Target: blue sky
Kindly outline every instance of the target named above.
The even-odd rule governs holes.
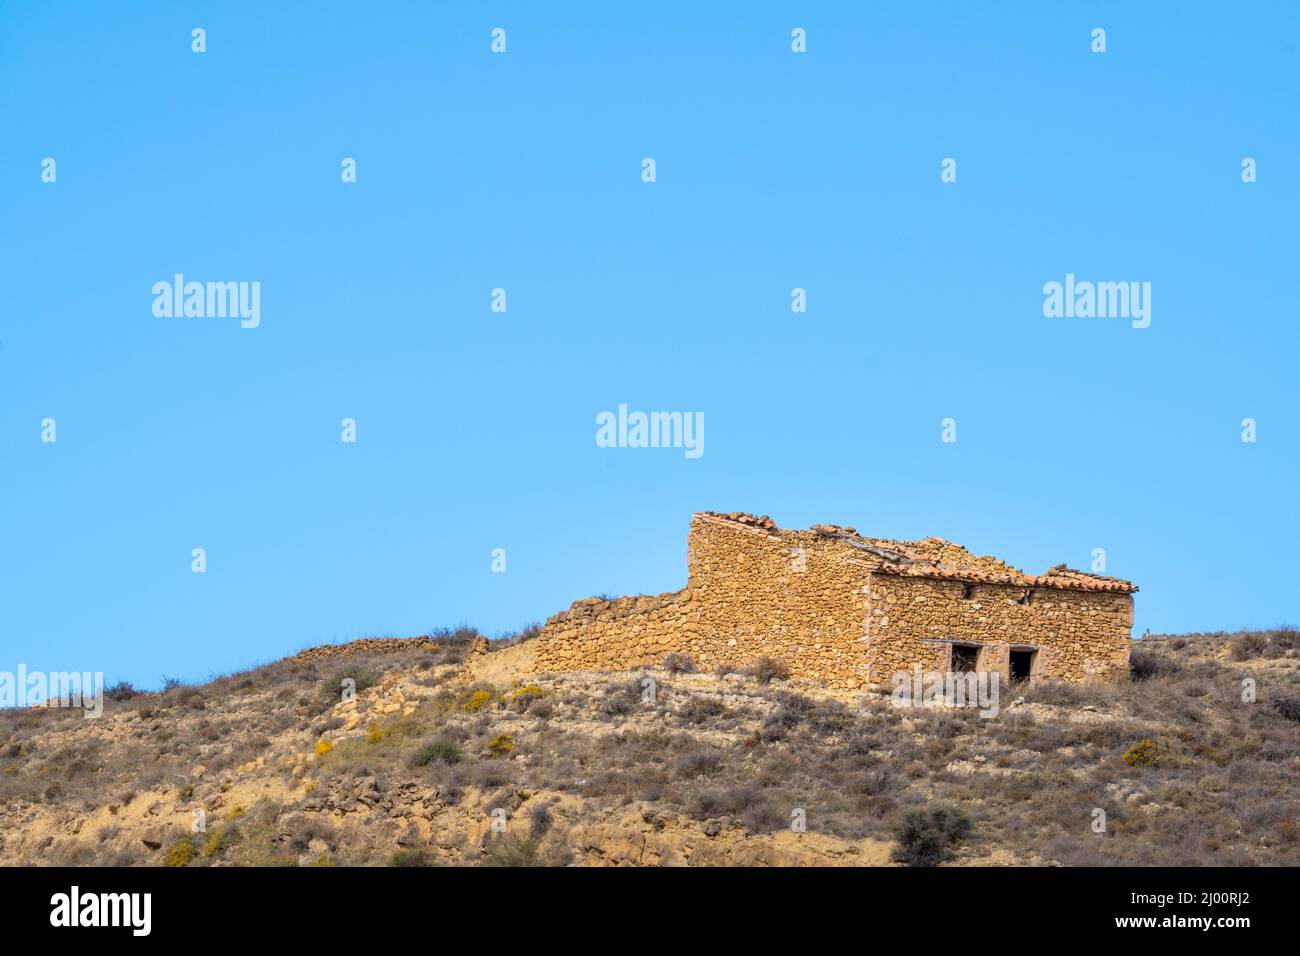
[[[683,586],[688,518],[700,509],[766,512],[784,527],[831,521],[889,537],[943,536],[1036,573],[1059,561],[1086,569],[1101,546],[1111,573],[1137,581],[1135,633],[1266,626],[1296,620],[1290,556],[1296,536],[1297,95],[1299,8],[1279,1],[1236,8],[1119,4],[664,4],[613,11],[604,5],[139,3],[105,6],[0,2],[0,191],[6,298],[0,342],[0,669],[97,670],[144,685],[229,671],[324,642],[467,622],[497,635],[596,593],[658,592]],[[193,280],[261,282],[261,326],[221,318],[155,318],[151,287],[178,272]],[[595,415],[618,407],[704,413],[706,451],[596,447]],[[1152,283],[1152,323],[1043,316],[1043,284],[1065,278]],[[807,30],[807,54],[790,52],[792,28]],[[793,287],[807,289],[807,313],[790,312]],[[1092,28],[1107,29],[1107,52],[1090,52]],[[341,183],[342,158],[356,158],[357,183]],[[492,28],[506,29],[507,53],[490,52]],[[939,181],[944,157],[957,160],[957,183]],[[1257,160],[1258,182],[1241,182],[1242,158]],[[508,312],[491,312],[491,289],[506,289]],[[357,420],[357,443],[339,440],[344,417]],[[206,29],[207,53],[191,52],[192,28]],[[190,572],[194,547],[206,549],[207,573]],[[492,548],[506,549],[507,572],[492,573]],[[952,417],[958,441],[940,442],[940,421]],[[41,442],[44,418],[57,420],[57,443]],[[1257,442],[1240,440],[1245,417],[1257,420]],[[656,182],[641,181],[642,158],[656,160]],[[41,181],[43,158],[56,159],[57,181]]]

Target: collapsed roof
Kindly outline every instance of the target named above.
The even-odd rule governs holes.
[[[963,547],[941,538],[932,536],[918,541],[900,541],[862,536],[855,528],[828,524],[815,524],[807,532],[843,541],[870,556],[872,571],[906,577],[940,578],[962,582],[1008,585],[1028,588],[1047,587],[1076,590],[1133,593],[1139,588],[1131,582],[1118,578],[1072,569],[1063,564],[1054,565],[1041,575],[1030,575],[992,556],[977,556]],[[696,517],[726,523],[758,533],[780,538],[787,534],[807,533],[778,528],[768,515],[757,516],[743,512],[723,513],[707,511],[697,513]]]

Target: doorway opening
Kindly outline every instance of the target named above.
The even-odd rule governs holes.
[[[1027,681],[1032,677],[1036,660],[1037,651],[1033,649],[1011,649],[1009,656],[1009,674],[1011,681]]]

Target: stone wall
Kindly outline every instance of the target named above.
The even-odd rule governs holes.
[[[839,687],[858,687],[857,668],[862,655],[867,616],[866,569],[854,549],[839,540],[809,531],[774,531],[751,527],[708,516],[697,516],[692,525],[688,553],[689,588],[695,593],[697,630],[686,649],[705,670],[725,661],[739,668],[767,655],[786,661],[792,674]]]
[[[689,619],[694,605],[689,590],[650,596],[623,597],[612,600],[593,598],[576,601],[569,609],[550,618],[537,640],[536,668],[540,671],[593,670],[620,670],[659,663],[667,652],[685,649],[691,630]]]
[[[839,687],[859,687],[867,612],[866,569],[844,543],[810,532],[773,532],[697,515],[688,538],[688,586],[681,591],[654,596],[582,600],[549,619],[538,640],[538,670],[617,670],[659,663],[670,650],[688,653],[700,670],[711,670],[724,662],[739,669],[764,656],[778,657],[790,666],[792,674]]]
[[[821,525],[807,531],[780,530],[769,519],[701,513],[694,518],[688,538],[688,583],[684,589],[655,596],[581,600],[549,619],[537,643],[536,667],[542,671],[619,670],[658,664],[669,651],[687,652],[702,671],[726,663],[737,669],[767,655],[785,661],[793,675],[838,688],[888,687],[892,675],[921,665],[925,671],[948,671],[953,641],[979,645],[979,668],[1008,674],[1009,650],[1014,646],[1035,649],[1034,675],[1069,680],[1105,680],[1127,673],[1133,598],[1126,592],[1094,589],[1117,586],[1112,581],[1058,568],[1041,578],[1028,577],[994,558],[978,557],[940,538],[901,542],[861,538],[853,530]],[[898,563],[893,548],[912,556]]]
[[[436,644],[435,640],[427,636],[409,638],[363,638],[343,643],[317,646],[303,650],[287,659],[289,663],[304,664],[327,659],[344,658],[365,654],[397,652]]]
[[[891,675],[921,664],[924,670],[948,671],[952,641],[980,646],[978,670],[996,670],[1007,679],[1010,648],[1038,649],[1033,675],[1064,680],[1106,680],[1127,674],[1132,620],[1132,597],[1123,593],[1081,591],[1054,587],[1030,588],[872,574],[870,581],[870,607],[865,678],[870,686],[888,686]]]

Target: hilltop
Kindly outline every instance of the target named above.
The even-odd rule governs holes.
[[[1300,865],[1300,634],[1292,630],[1149,637],[1133,646],[1133,679],[1103,686],[1037,682],[1004,687],[1000,716],[985,720],[969,709],[892,707],[887,695],[828,690],[761,665],[743,673],[693,673],[690,659],[671,654],[661,667],[618,673],[536,673],[532,632],[490,643],[463,628],[409,640],[380,639],[319,648],[206,683],[140,693],[119,685],[99,720],[55,708],[0,712],[0,862],[10,865],[886,865],[892,862],[1033,865]],[[340,701],[343,680],[355,680],[356,700]],[[1245,680],[1253,680],[1258,699],[1242,701]],[[1105,813],[1105,832],[1094,832],[1097,809]],[[791,830],[801,814],[807,832]]]

